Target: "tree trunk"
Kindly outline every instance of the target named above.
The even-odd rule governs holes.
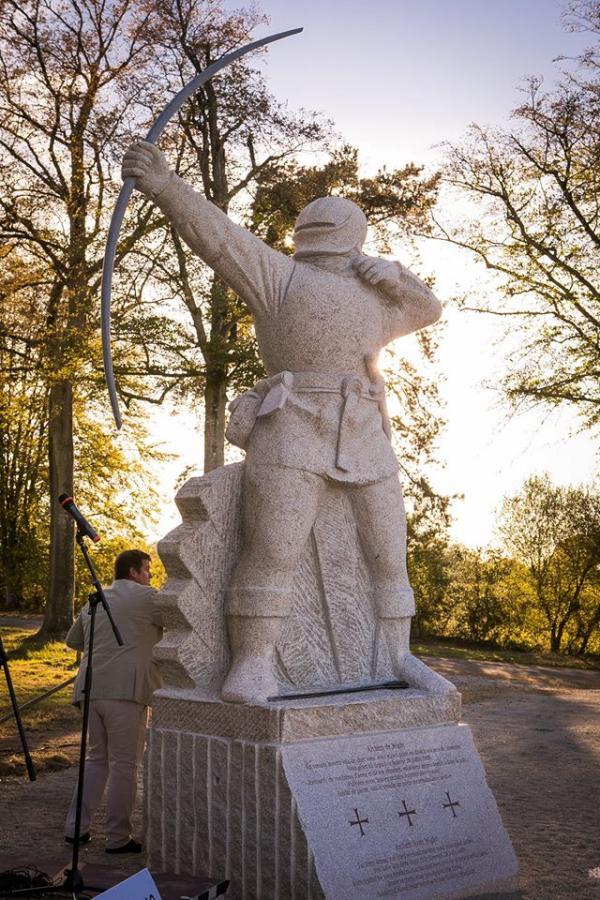
[[[52,385],[49,398],[49,459],[50,525],[51,531],[49,588],[43,623],[40,632],[44,636],[62,638],[72,623],[74,610],[74,529],[72,519],[58,505],[58,496],[62,493],[73,495],[73,429],[72,386],[69,381],[62,381]]]
[[[577,637],[581,638],[579,646],[576,652],[578,656],[583,656],[586,654],[589,641],[593,634],[600,624],[600,614],[593,617],[586,627],[581,626]]]
[[[21,595],[19,590],[13,583],[7,582],[4,586],[2,591],[3,597],[2,606],[4,610],[19,610],[21,605]]]
[[[591,636],[591,631],[587,631],[583,636],[580,643],[579,647],[576,651],[576,655],[580,656],[584,656],[586,653],[589,640]]]
[[[19,554],[18,541],[13,527],[6,529],[1,544],[1,570],[2,586],[1,590],[2,600],[2,607],[7,610],[18,610],[21,604],[22,592],[22,567],[23,563],[22,554]]]
[[[552,652],[556,653],[560,653],[561,644],[562,640],[562,630],[553,625],[551,629],[550,638],[550,647]]]
[[[227,380],[225,373],[216,373],[206,379],[204,396],[205,406],[204,447],[204,471],[208,472],[224,464],[225,422]]]

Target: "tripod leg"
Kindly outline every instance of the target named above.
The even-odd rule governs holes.
[[[1,636],[0,637],[0,665],[3,667],[9,694],[21,742],[25,763],[30,781],[36,780],[36,775],[31,756],[28,747],[25,733],[8,665],[8,661]]]
[[[74,836],[72,866],[70,873],[73,879],[80,877],[78,872],[79,842],[83,795],[85,776],[85,762],[89,716],[89,706],[91,698],[92,676],[92,664],[97,598],[90,594],[90,613],[91,617],[88,650],[88,656],[85,676],[83,710],[78,776],[76,810]]]

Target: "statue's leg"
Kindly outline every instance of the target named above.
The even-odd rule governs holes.
[[[407,680],[409,685],[436,692],[448,692],[456,690],[453,685],[410,654],[409,644],[411,620],[415,610],[413,591],[409,583],[406,561],[406,516],[401,488],[397,476],[392,476],[374,484],[353,487],[349,493],[362,545],[374,584],[374,604],[380,633],[375,637],[386,641],[396,676]]]
[[[228,588],[226,604],[227,622],[232,661],[222,689],[222,699],[233,702],[262,702],[269,696],[278,694],[278,687],[274,672],[273,654],[282,626],[290,611],[293,576],[316,517],[324,485],[323,479],[311,473],[291,468],[257,465],[246,461],[244,474],[242,508],[242,551]]]

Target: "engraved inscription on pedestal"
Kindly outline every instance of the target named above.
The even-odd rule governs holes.
[[[282,748],[284,767],[327,900],[352,900],[362,898],[409,898],[415,900],[444,896],[467,896],[472,893],[506,887],[517,871],[517,863],[467,726],[446,726],[340,739],[305,742]]]

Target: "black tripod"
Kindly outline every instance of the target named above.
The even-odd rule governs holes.
[[[65,878],[63,884],[12,890],[2,896],[30,895],[62,891],[69,892],[75,898],[85,890],[100,891],[106,889],[84,884],[82,875],[78,867],[79,855],[79,842],[83,793],[85,778],[85,761],[92,682],[94,637],[97,605],[102,605],[108,617],[117,642],[122,647],[123,641],[113,618],[102,587],[98,579],[85,542],[86,533],[78,526],[76,538],[90,573],[92,584],[95,589],[88,597],[89,603],[90,626],[83,694],[83,711],[77,789],[75,826],[71,869],[65,869]]]
[[[30,781],[36,780],[36,776],[31,756],[28,749],[26,737],[15,693],[8,665],[8,660],[0,633],[0,665],[4,671],[8,690],[20,738],[25,762]]]
[[[107,615],[117,642],[122,647],[123,641],[113,618],[102,587],[98,579],[84,541],[86,534],[78,527],[76,539],[81,550],[90,573],[92,584],[95,589],[89,596],[89,615],[91,615],[84,685],[83,713],[78,776],[76,810],[72,863],[72,867],[66,870],[63,888],[71,892],[75,897],[85,889],[83,879],[78,867],[79,853],[79,843],[83,794],[85,775],[85,761],[90,702],[91,698],[93,653],[96,612],[98,604],[102,604]]]

